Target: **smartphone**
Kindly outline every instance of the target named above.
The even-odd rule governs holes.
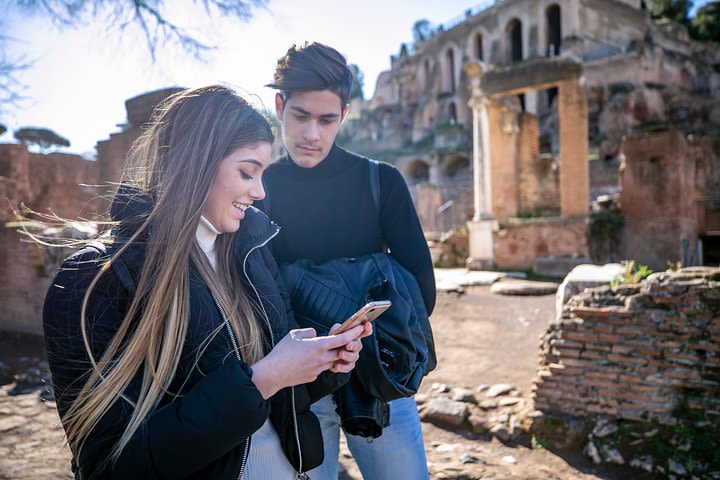
[[[366,322],[370,322],[376,319],[381,314],[391,306],[391,301],[387,300],[371,301],[365,305],[356,312],[337,329],[333,334],[334,335],[342,333],[356,326]]]

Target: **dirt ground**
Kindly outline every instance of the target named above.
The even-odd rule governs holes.
[[[539,357],[538,342],[555,312],[555,296],[503,296],[490,293],[489,286],[466,287],[464,294],[440,293],[431,319],[438,358],[438,367],[424,380],[420,393],[428,393],[434,383],[442,383],[450,387],[465,387],[473,389],[482,384],[490,385],[502,383],[515,385],[523,395],[529,399]],[[423,432],[428,462],[432,479],[582,480],[599,479],[635,479],[638,471],[620,467],[596,466],[579,451],[554,452],[541,448],[532,449],[530,445],[506,445],[485,435],[476,435],[460,429],[442,428],[423,422]],[[347,470],[344,474],[346,479],[358,480],[362,478],[347,449],[343,449],[344,457],[340,460]],[[463,463],[463,458],[475,457],[475,463]]]
[[[529,397],[538,359],[538,339],[554,315],[554,296],[526,297],[510,297],[491,294],[488,287],[468,287],[463,295],[441,292],[432,320],[439,365],[424,381],[420,393],[427,393],[435,382],[449,386],[474,388],[482,384],[508,383],[516,386],[525,397]],[[620,479],[635,478],[634,470],[598,468],[579,452],[556,452],[527,445],[505,445],[487,436],[473,434],[463,430],[451,430],[423,422],[423,433],[432,479],[554,479],[559,480]],[[62,431],[57,429],[57,414],[51,406],[44,405],[37,394],[8,396],[13,384],[0,387],[0,479],[47,479],[70,478],[68,450],[62,447]],[[41,356],[42,340],[35,337],[5,335],[0,335],[0,361],[10,365],[20,356]],[[346,480],[362,479],[347,451],[343,448],[340,461],[346,470],[340,477]]]

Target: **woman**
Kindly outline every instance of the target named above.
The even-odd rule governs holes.
[[[360,338],[371,333],[369,324],[338,335],[317,338],[313,329],[296,329],[275,264],[265,247],[279,229],[251,204],[265,196],[260,177],[269,162],[273,134],[265,118],[228,87],[212,86],[177,93],[157,107],[150,125],[130,150],[124,180],[113,200],[110,214],[115,225],[105,246],[88,247],[67,259],[49,288],[43,310],[46,344],[59,413],[73,454],[76,478],[302,478],[302,472],[322,463],[322,433],[309,405],[345,382],[358,357]]]

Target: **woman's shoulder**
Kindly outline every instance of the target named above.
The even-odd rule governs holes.
[[[120,245],[114,244],[105,244],[94,240],[65,259],[60,266],[50,287],[52,289],[69,290],[84,290],[88,288],[95,277],[103,268],[119,251]],[[127,270],[135,277],[138,259],[141,254],[140,250],[137,246],[131,245],[121,255],[116,257],[113,261],[120,261]],[[121,283],[120,279],[114,273],[112,268],[106,268],[104,273],[98,280],[97,284]]]
[[[61,293],[87,289],[97,274],[110,257],[110,254],[101,250],[103,247],[99,247],[86,245],[86,246],[69,256],[63,261],[50,285],[49,293],[56,292]]]

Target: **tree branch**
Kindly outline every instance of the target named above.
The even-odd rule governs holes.
[[[214,48],[198,39],[181,26],[170,21],[164,13],[162,7],[166,4],[165,0],[18,0],[16,5],[29,12],[42,14],[48,17],[59,27],[79,27],[88,20],[83,17],[97,18],[101,12],[112,11],[105,22],[122,32],[129,27],[135,26],[139,28],[145,38],[147,47],[153,63],[156,59],[158,45],[173,43],[180,45],[185,51],[199,60],[203,60],[206,52]],[[193,0],[194,4],[202,4],[208,16],[212,16],[214,10],[224,17],[233,17],[242,21],[249,21],[257,9],[266,9],[269,0]]]

